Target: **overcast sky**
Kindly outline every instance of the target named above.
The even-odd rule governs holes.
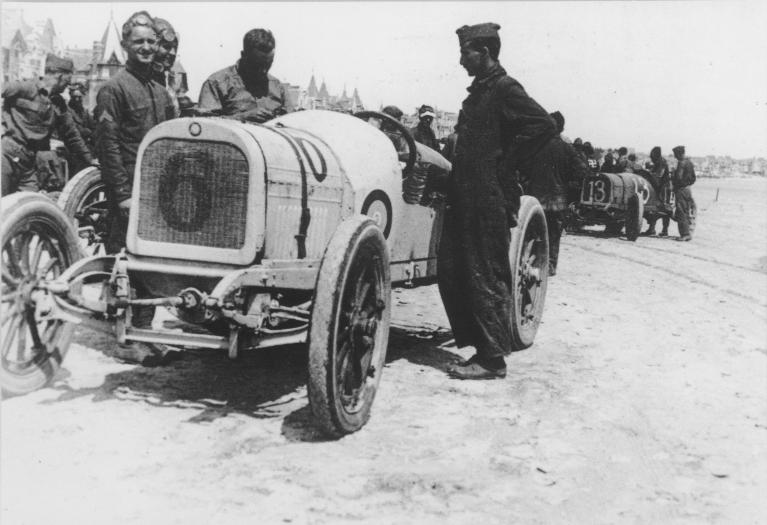
[[[767,156],[767,2],[758,0],[743,2],[439,2],[155,3],[3,3],[3,7],[22,7],[28,22],[50,17],[66,46],[90,47],[102,34],[112,11],[118,26],[133,12],[142,8],[171,22],[180,34],[179,58],[188,73],[191,97],[196,100],[201,84],[210,73],[234,63],[239,56],[243,33],[256,26],[272,29],[278,44],[272,73],[282,80],[306,88],[313,71],[319,84],[324,78],[331,94],[340,94],[346,84],[349,94],[356,86],[367,108],[378,109],[379,105],[396,104],[409,113],[424,102],[449,111],[458,111],[470,80],[460,66],[456,30],[460,25],[491,21],[501,24],[501,63],[547,111],[560,110],[567,119],[565,133],[604,147],[630,146],[645,152],[657,144],[667,153],[676,144],[685,144],[690,155]]]

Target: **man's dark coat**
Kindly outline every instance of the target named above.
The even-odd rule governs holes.
[[[521,192],[515,176],[517,157],[535,149],[542,138],[556,135],[555,124],[546,111],[529,97],[518,82],[507,76],[503,68],[496,64],[486,75],[474,80],[463,103],[457,128],[458,139],[448,195],[448,203],[438,258],[438,277],[439,287],[457,346],[473,346],[482,357],[497,357],[511,352],[511,269],[509,259],[510,227],[515,226]]]

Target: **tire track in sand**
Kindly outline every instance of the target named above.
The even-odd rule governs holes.
[[[725,294],[742,299],[767,309],[767,302],[746,294],[727,288],[718,285],[710,281],[692,277],[682,272],[676,271],[667,267],[649,262],[645,259],[618,254],[592,247],[583,246],[562,240],[564,245],[607,257],[624,260],[646,267],[652,268],[699,285],[708,287]],[[699,256],[695,256],[691,258],[699,259],[714,265],[721,266],[733,266],[733,265],[712,259],[707,259]],[[671,253],[678,255],[689,255],[671,251]],[[762,273],[757,270],[751,270],[757,273]],[[650,248],[645,248],[652,251],[657,251]],[[656,250],[659,251],[669,251],[667,250]]]

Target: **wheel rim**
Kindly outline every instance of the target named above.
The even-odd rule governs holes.
[[[548,272],[548,263],[546,255],[547,247],[539,221],[532,221],[526,230],[517,264],[517,310],[519,314],[518,321],[521,329],[534,329],[537,324],[538,318],[539,306],[545,297],[545,293],[543,289],[543,284]]]
[[[107,220],[109,211],[106,193],[106,187],[101,183],[87,190],[78,207],[74,217],[75,223],[82,248],[90,255],[96,255],[105,252],[104,246],[107,230]]]
[[[379,200],[376,200],[371,203],[365,214],[373,219],[382,231],[385,231],[389,222],[388,211],[384,202]]]
[[[356,257],[348,273],[341,299],[335,338],[335,384],[341,406],[345,412],[352,414],[362,410],[373,393],[381,370],[377,368],[383,351],[382,345],[383,331],[380,326],[385,305],[383,285],[384,280],[379,258],[368,253],[363,257]]]
[[[54,356],[49,351],[56,348],[62,322],[48,318],[46,306],[39,301],[41,292],[38,287],[41,280],[55,279],[69,263],[56,230],[44,220],[29,221],[25,228],[11,233],[4,241],[2,251],[2,309],[0,316],[2,335],[0,342],[0,353],[3,369],[15,375],[27,375]]]

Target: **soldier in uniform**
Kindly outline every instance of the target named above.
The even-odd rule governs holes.
[[[636,154],[632,153],[628,155],[628,162],[626,170],[631,173],[638,173],[644,169],[643,167],[637,160]]]
[[[433,108],[427,105],[422,105],[419,109],[418,115],[419,117],[419,124],[410,130],[415,141],[425,145],[435,151],[439,152],[440,150],[439,143],[431,126],[436,115]]]
[[[109,215],[108,236],[106,247],[107,253],[118,253],[125,245],[135,165],[139,144],[149,130],[156,125],[175,116],[172,101],[164,87],[152,78],[152,65],[157,49],[158,39],[151,16],[145,10],[132,14],[122,27],[122,45],[127,54],[126,67],[105,83],[98,93],[95,117],[97,122],[96,139],[96,148],[101,163],[102,179],[106,186],[111,211]],[[134,342],[127,345],[119,345],[116,356],[124,360],[140,362],[145,365],[160,364],[164,357],[142,343]],[[154,307],[133,308],[133,324],[138,327],[150,327],[154,314]],[[145,295],[147,291],[137,288],[138,296]]]
[[[605,153],[601,167],[600,166],[600,171],[604,173],[615,173],[615,164],[614,153],[612,149],[608,149],[607,153]]]
[[[517,224],[521,190],[514,174],[519,155],[540,142],[541,135],[556,136],[556,129],[552,119],[499,64],[500,39],[497,32],[500,26],[491,22],[471,26],[464,26],[457,30],[461,53],[460,63],[474,79],[463,102],[457,126],[458,138],[452,173],[447,182],[447,207],[438,256],[438,278],[439,288],[457,346],[473,346],[477,352],[468,362],[448,368],[450,376],[461,379],[492,379],[506,377],[505,357],[512,349],[511,320],[511,269],[509,260],[510,228]],[[437,180],[431,184],[438,188]]]
[[[60,95],[70,82],[74,67],[71,59],[63,59],[49,54],[46,58],[45,74],[41,81],[12,81],[5,84],[2,90],[2,196],[18,191],[39,191],[36,152],[50,150],[50,139],[55,130],[69,150],[86,164],[96,164],[64,104],[54,104],[51,99]]]
[[[406,140],[402,136],[400,131],[386,120],[381,121],[381,130],[389,137],[398,153],[400,160],[406,160],[408,153],[408,148]],[[381,112],[391,117],[400,122],[404,112],[396,106],[390,105],[383,108]]]
[[[583,151],[586,156],[587,164],[589,169],[591,173],[599,173],[599,164],[597,160],[594,156],[595,155],[595,151],[592,144],[587,140],[583,145]]]
[[[565,151],[567,159],[567,165],[565,168],[564,179],[567,189],[567,204],[578,202],[580,198],[581,187],[584,179],[590,170],[581,144],[580,150],[576,145],[581,142],[581,138],[576,138],[574,143],[570,144],[565,141],[563,137],[565,122],[565,118],[561,112],[557,111],[550,114],[556,124],[557,130],[562,141],[561,147]]]
[[[175,80],[172,68],[176,59],[179,42],[177,34],[171,24],[166,19],[154,18],[155,29],[158,39],[157,51],[152,65],[153,79],[166,88],[174,106],[174,115],[178,116],[180,112],[178,97],[175,90]]]
[[[618,150],[618,158],[615,165],[614,170],[615,173],[623,173],[627,171],[629,164],[628,155],[628,151],[626,147],[620,147]]]
[[[107,246],[108,253],[117,253],[125,244],[125,236],[127,229],[127,216],[130,208],[134,171],[138,147],[145,134],[157,124],[173,117],[173,106],[167,91],[152,78],[152,64],[157,48],[157,37],[151,16],[146,11],[140,11],[131,16],[124,24],[122,30],[122,45],[127,55],[126,68],[110,79],[98,92],[95,114],[97,123],[96,140],[97,150],[102,169],[102,179],[107,187],[111,204],[118,213],[110,214],[115,220],[111,221]]]
[[[452,162],[455,156],[456,147],[458,138],[457,132],[453,131],[446,137],[444,146],[441,151],[441,155],[449,161]]]
[[[659,199],[660,203],[666,203],[668,199],[667,194],[670,190],[670,185],[669,170],[667,161],[663,158],[660,146],[656,146],[651,149],[650,156],[651,160],[650,169],[651,178]],[[653,217],[648,222],[648,229],[641,235],[656,235],[655,226],[659,217]],[[668,236],[668,229],[670,222],[670,217],[662,216],[662,230],[659,234],[660,238]]]
[[[234,118],[261,123],[294,110],[286,89],[280,81],[267,73],[272,65],[275,53],[275,38],[268,29],[252,29],[245,34],[240,59],[236,64],[212,74],[204,83],[201,89],[198,103],[200,112],[211,112]]]
[[[90,153],[92,153],[94,146],[94,138],[95,122],[90,113],[83,105],[83,99],[86,92],[85,86],[81,83],[70,85],[69,89],[70,99],[68,105],[72,118]],[[71,169],[71,173],[76,173],[88,166],[81,163],[74,163]]]
[[[88,148],[92,151],[93,139],[93,134],[95,127],[95,123],[91,115],[84,106],[83,100],[86,89],[82,83],[70,85],[69,89],[70,99],[68,103],[68,107],[71,112],[73,120]]]
[[[696,178],[693,163],[685,156],[685,147],[680,145],[673,148],[673,153],[678,162],[672,178],[672,182],[676,201],[675,217],[680,235],[677,240],[682,241],[690,241],[695,228],[696,211],[696,204],[693,198],[690,187],[695,182]]]

